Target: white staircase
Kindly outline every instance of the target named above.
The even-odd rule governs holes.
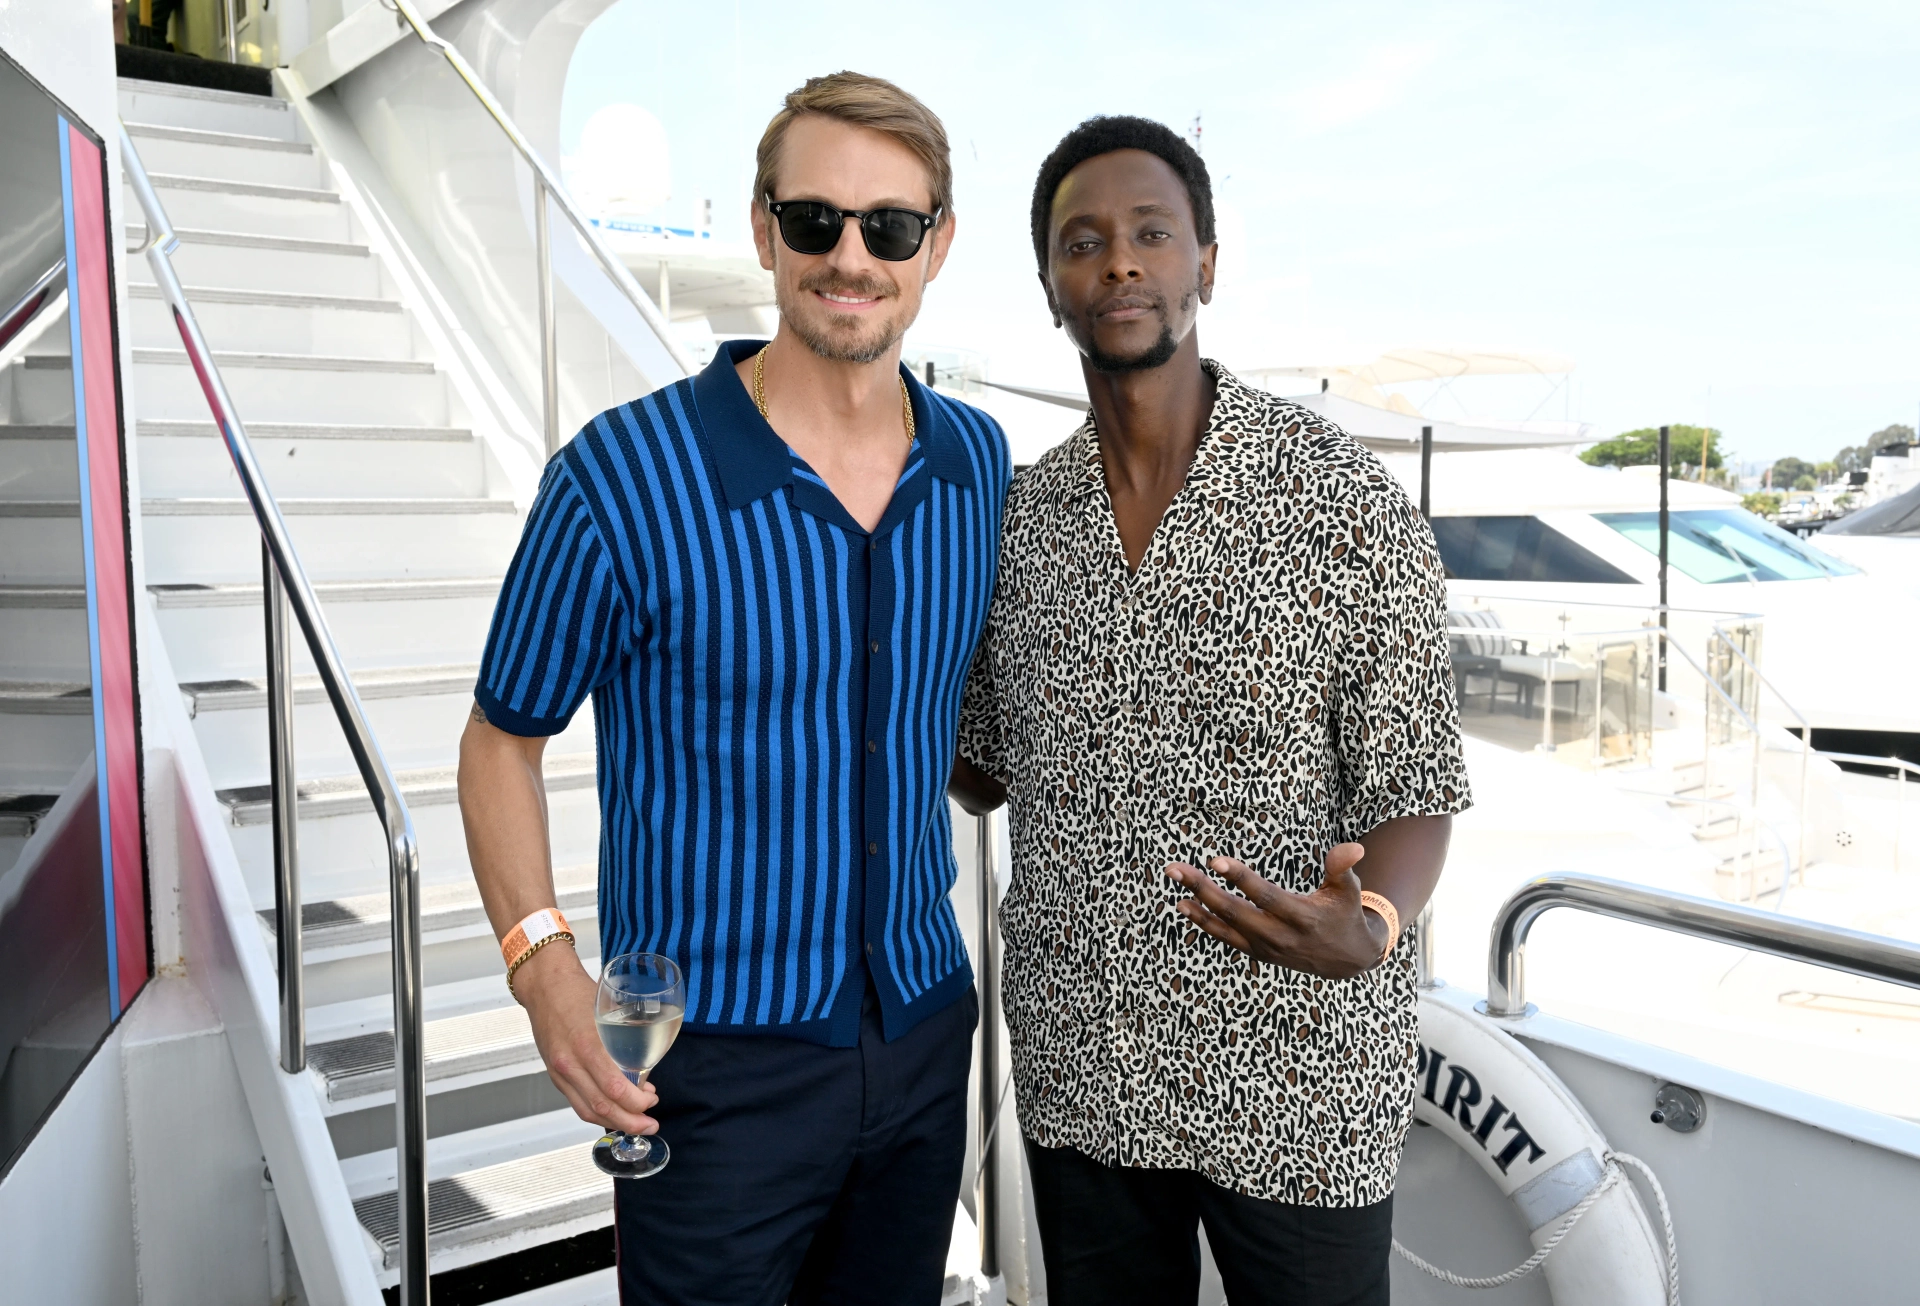
[[[415,821],[422,861],[432,1271],[438,1273],[609,1225],[612,1190],[586,1152],[598,1131],[573,1117],[537,1061],[523,1012],[511,1002],[467,862],[453,772],[492,603],[522,526],[497,464],[469,428],[456,390],[284,102],[123,80],[120,112],[182,242],[174,261]],[[273,924],[259,537],[172,321],[142,260],[128,260],[128,309],[148,582],[172,665],[264,932]],[[378,1281],[392,1285],[395,1232],[391,1010],[385,845],[334,718],[298,642],[295,727],[309,1034],[308,1084],[326,1119]],[[584,939],[596,932],[594,865],[598,835],[590,712],[548,746],[548,784],[561,903]],[[0,603],[41,605],[63,618],[74,605],[57,577],[8,578]],[[71,389],[63,412],[22,373],[10,398],[27,420],[71,423]],[[0,715],[31,691],[0,686]],[[570,1300],[606,1291],[602,1273]]]

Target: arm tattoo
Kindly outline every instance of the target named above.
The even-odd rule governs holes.
[[[476,724],[488,724],[487,716],[481,706],[476,702],[473,707],[470,716],[470,720]]]

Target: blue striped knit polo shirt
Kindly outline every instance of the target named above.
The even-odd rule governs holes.
[[[701,374],[599,415],[548,466],[495,611],[475,695],[491,723],[518,736],[552,736],[593,695],[601,819],[599,893],[602,956],[645,950],[676,958],[688,982],[687,1028],[699,1032],[773,1034],[840,1047],[857,1044],[862,999],[871,980],[890,1041],[963,994],[973,980],[949,894],[956,875],[946,797],[961,694],[992,591],[1010,462],[1004,435],[988,416],[908,380],[918,436],[882,521],[868,533],[758,413],[733,367],[761,342],[729,341]]]

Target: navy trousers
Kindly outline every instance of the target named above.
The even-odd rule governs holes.
[[[661,1097],[654,1115],[673,1153],[668,1168],[649,1178],[615,1181],[619,1295],[626,1306],[938,1306],[964,1162],[967,1088],[977,1001],[972,990],[892,1044],[883,1039],[877,1002],[868,992],[858,1047],[835,1049],[772,1037],[684,1034],[651,1075]]]
[[[1316,1207],[1261,1200],[1221,1188],[1195,1171],[1108,1167],[1073,1149],[1041,1147],[1025,1141],[1046,1271],[1049,1306],[1195,1306],[1201,1269],[1197,1229],[1203,1224],[1231,1306],[1387,1306],[1390,1294],[1388,1263],[1392,1238],[1392,1198],[1364,1207]]]

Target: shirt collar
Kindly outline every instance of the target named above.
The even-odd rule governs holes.
[[[1249,413],[1264,412],[1269,395],[1251,390],[1215,360],[1201,359],[1201,365],[1216,381],[1216,397],[1184,486],[1205,499],[1243,499],[1249,492],[1249,473],[1257,472],[1260,452],[1266,445],[1264,428],[1247,420]],[[1083,424],[1070,439],[1072,475],[1066,492],[1069,503],[1106,490],[1096,419],[1090,407]]]
[[[711,362],[694,380],[694,391],[709,464],[731,510],[736,510],[792,482],[794,459],[789,448],[761,415],[734,368],[768,343],[757,338],[722,341]],[[934,477],[972,489],[975,484],[971,461],[944,407],[903,365],[900,373],[906,382],[914,414],[915,430],[929,471]]]

